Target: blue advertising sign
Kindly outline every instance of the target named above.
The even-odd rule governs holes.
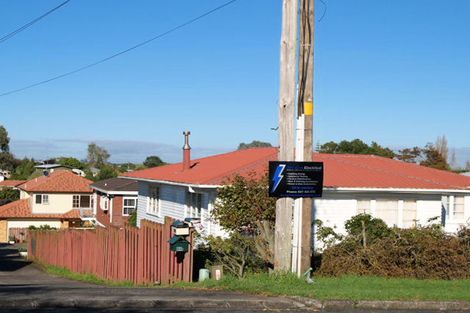
[[[323,176],[324,168],[322,162],[295,162],[271,161],[269,164],[269,196],[283,198],[281,197],[300,198],[317,198],[322,196],[323,186]]]

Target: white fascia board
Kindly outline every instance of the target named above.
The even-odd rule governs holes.
[[[176,182],[161,180],[148,179],[131,177],[119,176],[119,178],[124,178],[129,179],[146,182],[164,184],[178,186],[184,187],[199,188],[215,189],[223,186],[221,185],[210,185],[196,184],[192,184]]]
[[[127,195],[138,196],[138,191],[110,191],[102,189],[92,186],[91,187],[91,188],[97,191],[110,195]]]
[[[404,193],[414,193],[431,194],[454,193],[465,193],[470,194],[470,189],[466,190],[467,189],[424,189],[402,188],[364,188],[342,187],[336,187],[338,188],[330,187],[324,187],[325,192],[326,191],[351,192],[381,192]]]

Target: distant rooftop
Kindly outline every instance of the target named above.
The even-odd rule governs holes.
[[[133,191],[137,192],[138,190],[138,182],[134,180],[131,180],[123,178],[109,178],[111,179],[107,179],[96,182],[90,185],[91,188],[105,191],[124,192],[133,192]]]
[[[66,167],[66,168],[69,166],[65,166],[60,164],[43,164],[41,165],[36,165],[35,168],[42,169],[51,169],[59,167]]]

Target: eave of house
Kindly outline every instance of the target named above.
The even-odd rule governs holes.
[[[383,192],[398,193],[421,194],[440,194],[455,193],[470,194],[470,189],[425,189],[403,188],[387,188],[353,187],[324,187],[323,190],[330,192],[351,192],[355,193],[366,192]],[[175,182],[162,180],[158,180],[130,177],[121,177],[123,178],[146,182],[171,185],[183,187],[196,188],[216,189],[223,186],[219,185],[195,184]]]

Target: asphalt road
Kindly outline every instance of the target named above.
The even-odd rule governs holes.
[[[268,309],[295,309],[299,307],[291,299],[272,297],[266,297],[233,292],[213,291],[186,290],[167,288],[133,288],[111,287],[90,284],[69,280],[44,273],[40,268],[20,257],[16,249],[9,245],[0,245],[0,313],[4,312],[157,312],[161,310],[168,312],[176,310],[180,312],[215,312],[220,311],[245,312]]]
[[[222,312],[236,312],[258,313],[270,311],[277,312],[314,312],[314,306],[307,306],[303,303],[293,299],[278,297],[266,297],[233,292],[215,291],[186,290],[167,288],[129,288],[109,287],[83,283],[46,274],[33,264],[21,258],[14,247],[0,244],[0,313],[28,313],[33,312],[56,313],[100,312],[105,313],[189,312]],[[379,310],[375,309],[367,310],[345,309],[338,311],[335,305],[327,312],[343,312],[366,313],[380,312],[403,313],[405,310]],[[406,310],[406,312],[464,312],[459,310],[447,311],[438,305],[439,310]],[[413,303],[405,304],[398,308],[412,307]],[[458,304],[450,307],[457,308],[463,307]],[[375,308],[382,308],[379,303]],[[345,308],[349,306],[339,306]],[[465,306],[470,311],[470,307]]]

